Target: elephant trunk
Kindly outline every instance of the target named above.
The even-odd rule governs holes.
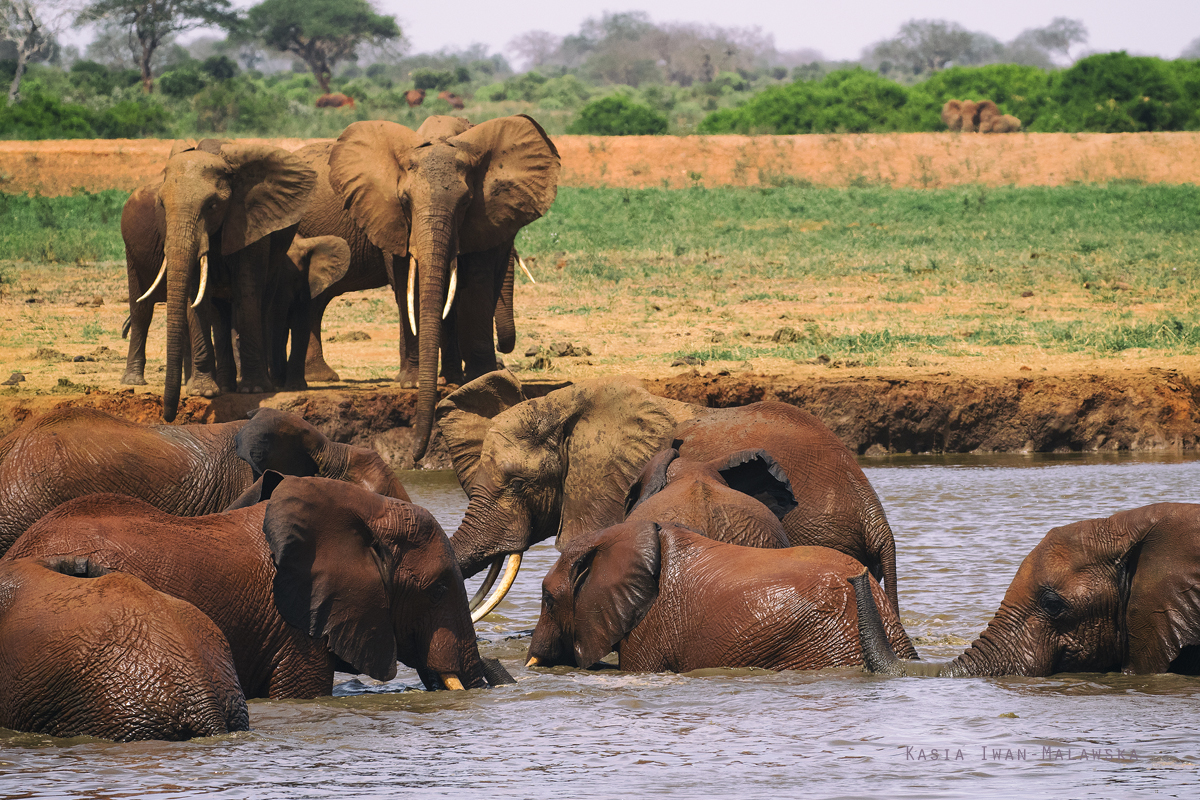
[[[188,287],[193,267],[207,250],[207,236],[199,214],[194,214],[185,220],[169,223],[166,232],[164,251],[167,282],[167,346],[165,380],[163,399],[163,419],[171,423],[176,417],[180,400],[184,347],[190,345],[187,317]]]
[[[955,674],[946,671],[949,665],[899,659],[892,648],[871,591],[867,569],[848,579],[855,591],[858,629],[865,668],[871,673],[899,676],[941,676]]]
[[[518,255],[515,248],[510,247],[505,272],[498,292],[494,316],[497,340],[497,350],[502,353],[511,353],[515,347],[516,335],[513,304],[514,280],[514,268]]]
[[[413,450],[414,463],[425,456],[432,431],[434,412],[438,397],[437,388],[438,362],[441,347],[442,313],[447,294],[447,284],[451,260],[455,257],[458,246],[453,214],[430,215],[425,220],[414,220],[414,233],[421,229],[425,234],[413,250],[419,272],[418,375],[419,381]]]

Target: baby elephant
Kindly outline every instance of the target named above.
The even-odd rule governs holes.
[[[177,740],[248,730],[248,712],[225,638],[212,621],[191,604],[157,592],[135,577],[99,568],[85,559],[25,559],[0,562],[0,727],[64,737],[93,736],[120,741],[151,739]]]
[[[686,527],[719,541],[759,548],[786,548],[790,543],[781,520],[797,503],[787,474],[765,450],[745,450],[704,463],[680,459],[678,449],[670,448],[653,457],[630,489],[626,499],[627,521],[647,521]]]
[[[755,667],[774,670],[822,668],[863,664],[854,591],[848,579],[863,572],[863,564],[830,548],[808,547],[768,550],[725,544],[677,526],[662,527],[650,522],[627,522],[572,540],[544,581],[541,614],[530,645],[530,666],[570,665],[588,668],[616,648],[621,670],[682,672],[711,667]],[[915,650],[880,586],[871,578],[870,590],[882,614],[888,644],[903,658],[916,658]]]

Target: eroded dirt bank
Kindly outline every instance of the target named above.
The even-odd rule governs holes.
[[[1200,449],[1200,386],[1180,370],[1150,368],[1073,374],[987,377],[946,374],[907,375],[900,372],[796,378],[747,373],[721,375],[694,371],[645,383],[654,394],[712,407],[734,406],[767,399],[788,402],[817,414],[853,451],[866,456],[892,453],[1051,452],[1096,451],[1175,451]],[[299,413],[336,441],[374,446],[395,468],[411,468],[409,426],[415,407],[415,391],[385,388],[377,390],[318,390],[270,395],[233,395],[210,400],[186,398],[178,418],[188,423],[212,423],[240,419],[253,407],[269,406]],[[80,395],[0,396],[0,433],[6,434],[30,417],[64,405],[91,406],[146,423],[158,422],[162,403],[157,393],[99,390]],[[448,456],[436,436],[425,468],[449,468]],[[529,396],[539,396],[564,383],[525,383]]]

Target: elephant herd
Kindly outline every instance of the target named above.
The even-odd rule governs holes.
[[[121,217],[129,283],[129,350],[123,383],[145,385],[146,341],[155,303],[166,303],[166,357],[163,416],[169,423],[177,414],[185,368],[188,393],[210,397],[229,391],[257,392],[305,389],[307,380],[336,381],[339,376],[326,364],[321,344],[321,319],[331,299],[347,292],[392,285],[400,312],[400,381],[403,387],[419,387],[414,459],[422,458],[432,429],[439,359],[446,380],[458,384],[498,368],[496,352],[511,352],[516,343],[513,316],[514,239],[520,229],[546,212],[556,195],[560,158],[551,140],[534,120],[523,115],[496,119],[474,126],[459,117],[433,116],[416,131],[381,119],[352,123],[336,141],[314,142],[293,153],[268,145],[211,139],[176,143],[158,180],[132,192]]]
[[[297,415],[261,408],[244,421],[209,425],[141,425],[86,408],[65,408],[27,422],[0,442],[0,726],[59,735],[177,739],[247,729],[247,698],[307,698],[330,694],[335,670],[391,679],[398,661],[414,668],[427,689],[485,688],[514,682],[502,664],[479,655],[473,624],[492,610],[516,579],[524,551],[553,536],[561,555],[543,581],[540,617],[530,639],[527,666],[591,668],[614,652],[620,670],[683,672],[705,668],[809,669],[859,665],[893,675],[1047,675],[1062,671],[1200,672],[1200,505],[1163,503],[1053,529],[1023,562],[993,620],[960,657],[940,665],[920,661],[899,615],[895,543],[880,501],[851,454],[815,416],[776,401],[714,410],[650,395],[637,381],[612,377],[585,381],[530,399],[514,376],[501,369],[466,383],[437,404],[436,420],[470,504],[458,529],[449,537],[372,450],[332,442]],[[469,601],[463,579],[488,569],[483,586]]]

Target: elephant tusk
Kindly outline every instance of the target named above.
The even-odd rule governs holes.
[[[499,573],[504,560],[502,556],[496,558],[492,563],[486,577],[469,603],[469,610],[474,611],[480,605],[487,594],[491,589]]]
[[[525,666],[528,667],[532,667],[539,666],[539,663],[537,657],[530,657]]]
[[[476,610],[472,612],[472,623],[478,622],[489,614],[503,599],[513,584],[519,570],[522,554],[518,552],[509,554],[505,572],[500,584],[486,602]]]
[[[442,314],[442,319],[445,319],[449,314],[455,298],[457,286],[457,258],[452,263],[447,297]]]
[[[519,265],[522,270],[533,284],[537,284],[536,280],[521,257],[517,254],[517,261]]]
[[[410,257],[407,282],[407,308],[409,328],[415,337],[417,333],[415,314],[415,304],[414,299],[416,274],[418,267],[418,263],[415,257]]]
[[[200,257],[200,283],[196,298],[191,307],[196,308],[199,306],[203,299],[206,291],[208,279],[208,258],[206,253]]]
[[[166,273],[167,263],[165,255],[162,264],[154,281],[148,290],[143,295],[138,298],[135,302],[139,303],[145,301],[157,289]]]
[[[445,673],[440,676],[445,687],[450,690],[461,691],[465,688],[457,676],[452,673]]]

